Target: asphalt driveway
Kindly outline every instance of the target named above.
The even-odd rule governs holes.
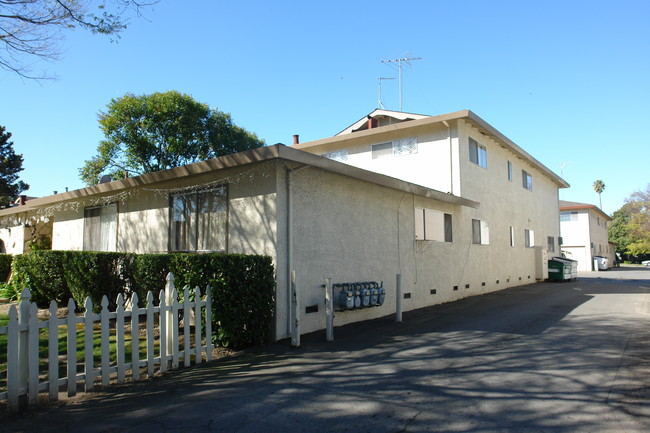
[[[323,332],[302,337],[301,349],[290,349],[286,341],[131,386],[114,388],[63,404],[49,405],[19,416],[1,418],[3,432],[185,432],[538,432],[650,432],[650,268],[625,268],[605,272],[582,274],[576,282],[532,284],[404,314],[404,323],[396,323],[390,318],[335,328],[335,342],[325,343]]]

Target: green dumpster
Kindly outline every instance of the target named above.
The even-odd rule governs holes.
[[[549,260],[548,265],[549,279],[552,280],[561,281],[570,280],[572,277],[572,267],[570,263],[553,260]]]

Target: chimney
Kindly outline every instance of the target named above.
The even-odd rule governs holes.
[[[366,117],[368,118],[367,129],[371,129],[375,127],[377,127],[377,120],[373,118],[370,116]]]
[[[26,195],[20,195],[19,198],[19,206],[23,206],[25,205],[27,200],[26,199]]]
[[[298,134],[294,134],[293,137],[293,145],[295,145],[299,144],[299,136]]]

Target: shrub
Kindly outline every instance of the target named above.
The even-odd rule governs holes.
[[[11,265],[13,256],[10,254],[0,254],[0,282],[6,282],[10,274],[11,269]]]
[[[100,308],[102,296],[107,296],[110,308],[114,309],[117,296],[121,293],[127,300],[133,291],[139,295],[140,306],[144,306],[147,292],[152,290],[156,304],[159,291],[164,289],[168,272],[174,272],[177,289],[182,297],[182,288],[186,285],[193,289],[198,286],[204,294],[206,286],[210,284],[213,301],[213,328],[215,344],[230,347],[244,347],[263,343],[269,340],[274,312],[274,272],[271,257],[213,253],[201,254],[180,253],[139,255],[123,253],[64,251],[51,251],[43,250],[15,256],[12,265],[11,291],[18,294],[27,286],[32,292],[32,300],[44,308],[52,299],[61,304],[66,304],[69,298],[73,298],[81,310],[84,306],[85,298],[90,297],[96,310]]]

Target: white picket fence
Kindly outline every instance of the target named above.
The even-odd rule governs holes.
[[[47,392],[50,400],[57,400],[59,392],[67,389],[68,396],[76,395],[78,386],[82,385],[85,392],[92,391],[100,378],[102,387],[108,386],[110,382],[124,383],[129,374],[133,381],[142,380],[141,369],[146,368],[146,376],[151,378],[157,371],[161,373],[179,368],[181,362],[184,367],[190,366],[193,358],[196,363],[212,360],[211,300],[209,286],[203,298],[198,287],[194,291],[194,301],[190,301],[190,289],[185,286],[182,301],[178,301],[178,293],[174,285],[174,275],[169,273],[165,290],[159,291],[159,304],[155,307],[153,294],[148,291],[145,308],[138,307],[139,300],[135,292],[126,307],[122,295],[117,296],[117,309],[113,312],[108,311],[108,300],[105,295],[101,302],[101,313],[94,313],[90,297],[85,300],[85,313],[80,316],[74,314],[76,306],[71,298],[68,303],[68,317],[57,319],[57,304],[52,300],[49,311],[50,315],[47,320],[38,320],[36,303],[30,303],[31,295],[27,288],[22,292],[19,309],[14,305],[10,306],[8,326],[0,327],[0,335],[7,334],[7,350],[6,391],[0,390],[0,401],[6,399],[8,412],[15,412],[26,403],[32,405],[39,401],[39,394]],[[40,370],[39,344],[44,345],[41,329],[47,329],[47,371]],[[126,362],[125,320],[131,323],[131,362]],[[59,356],[59,330],[61,326],[66,327],[67,356]],[[77,356],[77,333],[83,331],[84,354],[81,363]],[[93,356],[95,345],[93,341],[96,333],[100,334],[101,356]],[[111,353],[110,336],[114,333],[115,351]],[[146,355],[140,351],[140,341],[146,341]],[[59,377],[60,367],[65,367],[66,377]],[[139,335],[141,324],[146,335],[142,340]],[[179,325],[179,314],[182,310],[183,322]],[[179,347],[182,334],[183,346]]]

